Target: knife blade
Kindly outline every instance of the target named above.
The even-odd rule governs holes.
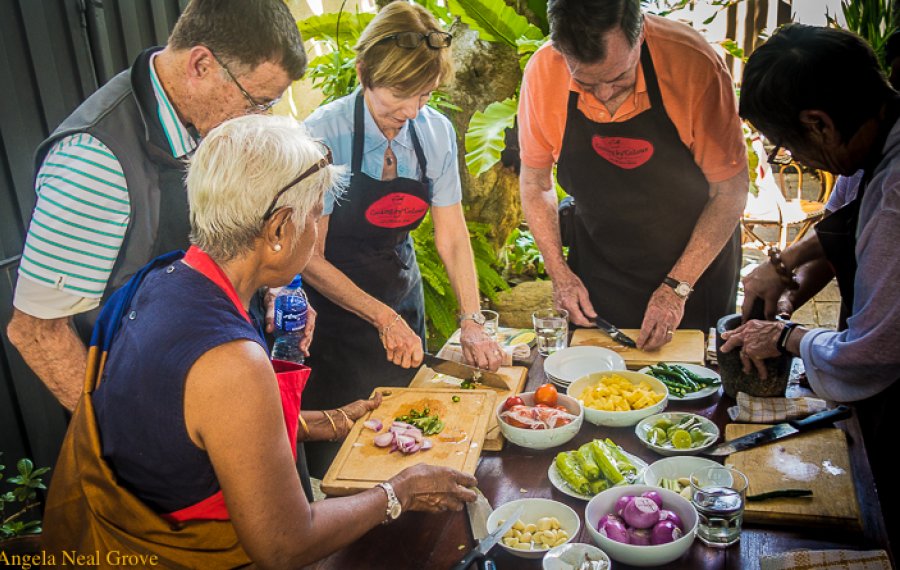
[[[502,537],[521,517],[524,511],[524,505],[520,505],[513,513],[498,529],[482,538],[479,542],[478,546],[473,549],[459,562],[451,570],[464,570],[476,560],[484,558],[487,553],[497,544]]]
[[[487,386],[504,390],[510,390],[509,386],[502,375],[494,372],[473,367],[457,362],[441,358],[426,352],[424,356],[423,363],[430,367],[436,372],[464,380],[471,380]]]
[[[836,421],[849,418],[852,414],[851,409],[843,404],[835,408],[817,413],[803,419],[786,422],[728,441],[701,453],[710,456],[723,456],[778,440],[818,428],[830,425]]]
[[[597,315],[595,322],[599,328],[607,333],[615,341],[625,346],[632,348],[636,348],[636,342],[623,333],[616,327],[604,319]]]
[[[477,497],[475,501],[470,503],[466,503],[466,508],[471,530],[475,541],[480,541],[488,535],[487,528],[487,520],[493,509],[487,499],[479,489],[475,487]]]

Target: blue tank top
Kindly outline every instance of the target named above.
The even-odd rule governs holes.
[[[110,349],[103,377],[93,396],[103,454],[123,486],[160,513],[174,512],[207,498],[220,489],[207,453],[192,442],[187,431],[184,416],[184,387],[187,373],[199,357],[213,348],[234,340],[249,340],[264,345],[259,333],[242,315],[218,286],[188,266],[179,261],[150,272],[135,294]]]

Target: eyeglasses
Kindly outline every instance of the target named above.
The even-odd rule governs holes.
[[[241,84],[227,66],[212,50],[207,47],[214,59],[223,69],[231,80],[237,87],[240,91],[245,99],[250,103],[252,111],[259,113],[264,113],[269,111],[280,99],[279,97],[265,103],[258,103],[255,98],[250,95]]]
[[[410,49],[416,49],[424,39],[428,47],[432,49],[440,49],[450,47],[453,36],[449,33],[440,31],[433,31],[426,34],[418,32],[402,32],[386,36],[377,41],[374,45],[378,45],[386,42],[392,40],[401,48]]]
[[[769,154],[767,158],[768,164],[782,166],[790,164],[793,162],[793,157],[791,153],[781,145],[777,145]]]
[[[329,165],[333,164],[333,156],[330,148],[322,143],[318,143],[323,147],[323,157],[278,191],[275,195],[271,203],[262,218],[263,222],[268,221],[274,214],[277,210],[276,205],[280,197],[289,189],[310,176]]]

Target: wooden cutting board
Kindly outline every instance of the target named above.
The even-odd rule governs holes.
[[[840,526],[857,529],[861,528],[860,511],[855,491],[845,433],[837,428],[824,428],[733,454],[725,462],[747,475],[749,482],[748,494],[756,494],[784,488],[804,488],[813,490],[813,497],[771,499],[758,502],[747,502],[745,509],[745,520],[758,523],[788,525]],[[729,440],[769,427],[761,424],[728,424],[724,436]]]
[[[502,401],[511,395],[518,394],[524,386],[527,376],[528,368],[520,366],[499,367],[498,373],[503,376],[508,386],[507,390],[490,387],[483,387],[497,392],[496,403]],[[458,389],[460,380],[450,377],[439,375],[424,365],[410,383],[410,387],[434,389]],[[491,409],[490,417],[484,442],[483,449],[487,451],[498,451],[502,450],[505,439],[502,434],[495,415]]]
[[[628,369],[634,370],[664,362],[676,362],[697,364],[703,366],[705,361],[705,340],[704,333],[699,330],[678,330],[674,331],[672,340],[657,351],[649,352],[623,346],[610,338],[606,333],[597,329],[576,329],[569,345],[574,346],[587,345],[605,348],[616,351],[624,360]],[[640,331],[636,329],[621,329],[623,333],[636,341]]]
[[[451,467],[469,474],[475,473],[487,427],[496,399],[496,392],[488,390],[444,390],[390,387],[374,389],[383,393],[388,392],[379,408],[357,421],[354,425],[322,482],[322,489],[325,494],[335,496],[352,494],[372,487],[390,478],[405,468],[421,463]],[[426,406],[446,423],[442,433],[429,436],[434,445],[430,450],[405,455],[400,452],[389,453],[389,448],[379,448],[374,445],[375,432],[363,426],[363,421],[373,418],[381,420],[384,425],[382,432],[386,431],[395,417],[407,414],[412,409],[422,410]],[[454,395],[460,399],[453,403]]]

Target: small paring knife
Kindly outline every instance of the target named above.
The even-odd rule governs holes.
[[[486,528],[487,518],[491,512],[490,504],[477,488],[476,492],[479,496],[474,503],[467,503],[467,510],[474,537],[479,544],[450,570],[466,570],[474,561],[479,561],[479,569],[484,570],[492,570],[496,568],[492,560],[487,557],[488,552],[500,541],[503,536],[521,517],[524,511],[524,506],[520,506],[494,533],[487,534]]]
[[[630,348],[636,348],[636,342],[623,333],[615,326],[599,316],[597,316],[594,320],[598,327],[600,329],[606,332],[616,342]]]
[[[464,380],[470,380],[484,385],[490,387],[508,391],[510,388],[503,376],[498,373],[473,367],[457,362],[441,358],[426,352],[424,355],[423,363],[436,372]]]
[[[776,425],[723,443],[701,453],[702,455],[715,456],[724,456],[778,440],[818,428],[828,426],[839,420],[848,419],[852,414],[851,409],[843,404],[833,409],[823,411],[799,420],[794,420]]]

